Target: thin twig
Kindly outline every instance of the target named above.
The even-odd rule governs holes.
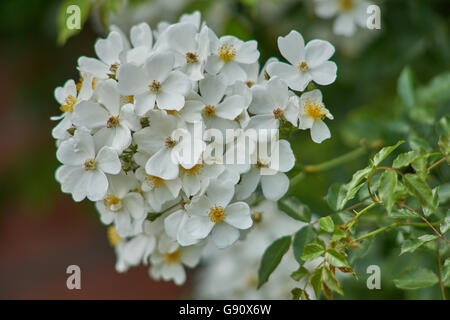
[[[440,247],[439,239],[437,240],[436,241],[437,254],[439,273],[439,279],[441,291],[443,301],[444,300],[446,300],[445,288],[444,284],[442,280],[442,264],[440,255],[439,251]]]

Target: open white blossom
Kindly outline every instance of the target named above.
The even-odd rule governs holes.
[[[278,46],[282,56],[290,63],[276,62],[272,63],[266,68],[270,76],[277,76],[286,82],[290,89],[297,91],[304,91],[311,80],[320,85],[328,85],[334,82],[336,78],[337,67],[335,63],[329,60],[334,53],[335,49],[329,42],[322,40],[312,40],[305,45],[302,35],[296,31],[291,31],[287,36],[278,38]]]

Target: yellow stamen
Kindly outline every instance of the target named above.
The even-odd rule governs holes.
[[[198,55],[194,53],[190,52],[187,52],[186,55],[186,63],[194,63],[198,62]]]
[[[219,48],[218,53],[219,58],[225,62],[229,62],[234,60],[236,55],[236,49],[230,44],[224,44]]]
[[[210,105],[206,105],[203,110],[203,112],[206,116],[211,117],[215,116],[216,115],[216,111],[215,106]]]
[[[171,253],[165,253],[164,256],[164,260],[166,264],[170,264],[175,263],[180,261],[180,252],[181,251],[177,250]]]
[[[255,86],[255,82],[253,81],[248,81],[247,80],[246,84],[250,89],[254,84]]]
[[[165,145],[168,149],[172,149],[177,144],[176,139],[175,141],[172,137],[168,136],[170,137],[167,137],[165,141]]]
[[[209,213],[208,215],[211,221],[217,224],[217,223],[221,223],[226,217],[225,210],[223,207],[219,206],[215,206],[211,208]]]
[[[117,212],[121,210],[122,208],[122,202],[120,198],[113,194],[109,194],[104,198],[103,202],[105,206],[109,210],[115,212]]]
[[[151,187],[156,188],[154,189],[161,187],[161,186],[165,180],[162,178],[150,175],[146,175],[145,180],[147,184]]]
[[[110,73],[108,74],[109,78],[116,79],[116,75],[119,67],[119,63],[113,63],[110,67],[109,69]]]
[[[119,124],[119,118],[115,116],[111,116],[107,121],[107,125],[106,123],[107,128],[113,128],[118,126]]]
[[[268,168],[268,164],[259,159],[258,159],[256,163],[256,167],[260,169],[264,168]]]
[[[70,95],[65,99],[65,100],[63,105],[60,106],[60,110],[63,112],[73,112],[73,106],[76,104],[77,100],[74,96]]]
[[[308,64],[304,61],[302,62],[297,65],[297,69],[301,72],[303,72],[303,73],[308,71],[309,69],[309,68]]]
[[[113,226],[109,226],[107,229],[107,237],[110,244],[113,247],[117,246],[122,240],[122,239],[118,234],[115,227]]]
[[[354,5],[354,1],[352,0],[339,0],[339,6],[340,10],[346,12],[346,11],[350,11],[353,7]]]
[[[121,98],[121,103],[124,104],[134,103],[134,96],[132,95],[128,95],[130,96],[123,96],[119,97]]]
[[[161,83],[155,80],[154,79],[150,85],[149,84],[149,89],[152,93],[156,94],[160,91],[161,87]]]
[[[277,109],[273,110],[273,114],[275,118],[275,119],[279,119],[283,116],[284,112],[281,108],[275,108]]]
[[[186,169],[181,166],[181,168],[185,173],[188,176],[196,176],[200,173],[202,168],[204,167],[203,163],[199,163],[201,164],[196,164],[196,165],[189,169]]]
[[[323,107],[323,103],[322,103],[315,100],[311,102],[308,98],[304,107],[304,109],[305,113],[315,120],[323,120],[326,116],[326,112]]]
[[[83,164],[84,169],[87,171],[91,170],[95,170],[96,168],[96,160],[92,158],[91,159],[87,159]]]

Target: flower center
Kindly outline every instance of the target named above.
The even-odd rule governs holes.
[[[128,95],[130,96],[121,96],[120,99],[122,104],[127,104],[132,103],[130,104],[134,103],[134,96],[132,95]]]
[[[87,171],[91,170],[95,170],[96,168],[96,160],[92,158],[88,159],[83,163],[84,170],[85,169]]]
[[[204,167],[203,163],[199,163],[201,164],[196,164],[196,165],[189,169],[184,169],[186,168],[181,167],[183,171],[184,171],[187,176],[197,176],[200,172],[203,167]]]
[[[165,110],[168,115],[178,115],[180,112],[176,110]]]
[[[103,202],[105,206],[106,207],[111,211],[116,212],[120,211],[122,208],[122,203],[120,198],[113,194],[109,194],[104,198]]]
[[[254,84],[255,86],[255,82],[253,81],[248,81],[247,80],[246,84],[250,89]]]
[[[300,72],[304,72],[303,73],[308,71],[309,69],[309,68],[308,64],[304,61],[300,63],[299,63],[297,67],[297,68]]]
[[[151,84],[149,86],[150,91],[155,94],[156,94],[160,91],[161,87],[161,83],[155,80],[153,80]]]
[[[162,178],[150,175],[146,175],[145,180],[147,184],[151,187],[156,188],[154,189],[161,187],[162,183],[163,185],[164,179]]]
[[[283,115],[284,111],[280,108],[275,108],[277,109],[273,110],[273,114],[275,118],[276,119],[280,119]]]
[[[116,77],[117,71],[119,67],[119,63],[113,63],[110,67],[109,69],[110,73],[108,74],[109,78],[117,80],[116,79]]]
[[[189,63],[194,63],[198,62],[198,55],[194,53],[190,52],[187,52],[186,55],[186,63],[191,64]]]
[[[107,121],[107,125],[106,123],[107,128],[113,128],[118,126],[119,124],[119,118],[115,116],[111,116]]]
[[[219,48],[218,53],[219,58],[225,62],[229,62],[234,60],[236,55],[236,49],[230,44],[224,44]]]
[[[223,207],[219,206],[215,206],[211,208],[209,213],[208,215],[211,221],[217,224],[217,223],[221,223],[226,217],[225,210]]]
[[[170,264],[181,261],[180,260],[180,254],[179,250],[177,250],[171,253],[165,253],[164,256],[164,260],[166,264]]]
[[[262,217],[261,213],[257,212],[255,214],[254,212],[251,216],[252,219],[254,223],[258,223],[262,221]]]
[[[341,11],[345,11],[343,12],[349,11],[353,8],[354,4],[353,0],[339,0],[339,7]]]
[[[107,229],[107,234],[108,240],[111,246],[115,247],[116,246],[122,241],[122,239],[118,234],[115,227],[113,226],[109,226]]]
[[[60,110],[63,112],[72,112],[73,110],[73,106],[76,104],[77,100],[74,96],[70,95],[64,100],[64,104],[60,106]]]
[[[211,117],[212,117],[216,115],[216,111],[215,106],[211,105],[206,105],[203,110],[203,112],[206,116]]]
[[[326,112],[323,108],[323,103],[319,103],[316,101],[311,102],[308,99],[304,107],[304,109],[305,113],[315,120],[323,120],[326,116]]]
[[[256,163],[256,167],[260,169],[264,168],[268,168],[268,164],[265,162],[259,159],[258,159]]]
[[[172,149],[177,144],[176,139],[175,141],[172,137],[168,136],[170,137],[167,137],[165,141],[165,145],[168,149]]]

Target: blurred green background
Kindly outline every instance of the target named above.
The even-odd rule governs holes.
[[[115,279],[113,250],[106,244],[105,232],[91,203],[74,204],[69,196],[63,195],[54,179],[54,172],[58,165],[55,155],[56,149],[50,132],[55,123],[49,120],[50,116],[59,114],[58,106],[53,97],[53,90],[70,78],[77,79],[76,62],[80,55],[95,56],[93,48],[96,37],[105,35],[105,23],[114,23],[126,29],[135,22],[148,21],[153,29],[161,18],[173,23],[180,14],[200,10],[204,19],[219,34],[231,34],[244,39],[257,39],[262,63],[272,56],[279,56],[276,39],[294,29],[302,33],[306,41],[316,38],[326,39],[335,45],[336,52],[332,59],[338,64],[338,77],[335,83],[322,89],[325,103],[336,119],[328,122],[333,138],[319,145],[311,142],[308,131],[295,132],[292,140],[299,166],[324,162],[364,145],[377,146],[392,144],[403,138],[410,143],[433,143],[434,122],[450,111],[450,88],[433,92],[450,77],[450,6],[448,0],[416,0],[372,1],[381,7],[381,30],[359,30],[354,36],[347,38],[332,34],[332,20],[323,20],[314,15],[314,1],[275,0],[169,1],[132,1],[120,3],[116,13],[108,14],[116,1],[93,1],[88,20],[80,33],[68,39],[64,45],[58,45],[58,18],[62,2],[55,0],[1,0],[0,5],[0,61],[2,73],[0,89],[0,147],[2,151],[0,161],[0,298],[78,297],[151,298],[151,288],[157,285],[161,288],[170,287],[166,297],[181,297],[187,289],[151,282],[143,269],[134,275],[134,283],[128,275]],[[439,287],[412,291],[397,290],[391,280],[407,264],[424,265],[434,270],[436,257],[423,250],[417,254],[398,256],[400,249],[392,232],[377,237],[373,246],[365,257],[357,261],[356,270],[360,277],[359,281],[349,280],[342,283],[346,299],[381,299],[440,298]],[[61,257],[62,251],[67,262],[75,255],[88,266],[104,263],[108,276],[105,283],[122,281],[127,288],[112,296],[109,287],[83,296],[75,296],[64,288],[66,281],[49,288],[43,280],[33,286],[16,282],[37,277],[34,265],[42,269],[48,281],[58,281],[66,276]],[[329,214],[329,208],[323,199],[331,183],[348,181],[354,171],[365,166],[372,151],[370,147],[351,163],[325,172],[310,174],[293,192],[319,216]],[[414,75],[414,85],[422,91],[425,102],[421,109],[412,114],[402,104],[397,94],[397,80],[407,65]],[[368,290],[365,284],[367,265],[378,264],[382,271],[382,290]],[[140,295],[126,295],[136,286],[141,286],[144,279],[148,285]],[[449,176],[448,165],[437,169],[444,178]],[[11,277],[20,278],[19,272],[28,272],[25,279],[12,281]],[[66,233],[73,234],[73,244],[64,241]],[[100,262],[96,260],[94,249],[104,253]],[[56,250],[50,244],[59,243]]]

